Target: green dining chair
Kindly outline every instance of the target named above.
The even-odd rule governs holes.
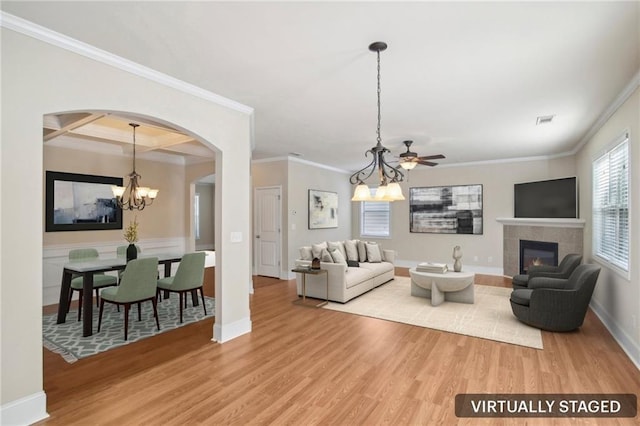
[[[93,287],[96,293],[96,306],[99,306],[99,289],[117,285],[118,281],[117,277],[100,272],[93,275]],[[74,290],[75,291],[79,291],[78,321],[81,321],[83,293],[83,277],[79,274],[74,274],[71,281],[68,306],[70,306]],[[68,256],[70,261],[88,261],[100,258],[97,250],[93,248],[86,248],[84,249],[74,249],[69,252]]]
[[[187,294],[195,290],[199,290],[201,295],[205,316],[207,314],[206,309],[203,290],[204,271],[205,259],[206,254],[204,252],[188,253],[183,256],[180,262],[175,276],[171,277],[167,277],[159,279],[157,284],[158,290],[158,295],[162,291],[174,292],[179,294],[180,318],[180,323],[183,323],[183,305],[186,305],[187,298]]]
[[[138,259],[129,261],[122,275],[119,286],[112,288],[106,288],[102,290],[100,302],[99,313],[98,332],[100,331],[104,305],[105,301],[118,305],[124,305],[124,339],[126,342],[128,335],[129,311],[132,303],[138,304],[138,319],[141,320],[140,303],[146,301],[151,301],[158,330],[160,330],[157,308],[156,290],[157,286],[158,257],[152,257],[148,258]]]

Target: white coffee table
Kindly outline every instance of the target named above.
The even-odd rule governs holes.
[[[436,273],[420,272],[415,269],[410,269],[411,283],[411,295],[416,296],[430,298],[432,306],[438,306],[444,301],[474,304],[474,287],[473,285],[475,274],[468,272],[455,272],[449,271],[445,273]]]

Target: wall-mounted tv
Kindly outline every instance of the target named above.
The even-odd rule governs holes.
[[[565,178],[514,184],[514,217],[519,218],[578,218],[578,202],[577,181],[576,177]]]

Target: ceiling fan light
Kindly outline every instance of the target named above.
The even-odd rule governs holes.
[[[112,192],[115,198],[116,197],[122,197],[124,193],[126,187],[118,186],[113,185],[115,186],[111,186]]]
[[[148,195],[149,198],[151,199],[155,199],[157,197],[159,190],[157,189],[150,189]]]
[[[371,194],[369,189],[367,185],[363,183],[359,183],[356,187],[354,191],[354,194],[352,198],[352,201],[367,201],[371,200]]]
[[[376,190],[375,195],[374,197],[376,201],[382,201],[386,200],[387,190],[387,185],[380,185]]]
[[[405,162],[401,162],[400,165],[403,169],[407,170],[411,170],[415,168],[417,164],[416,162],[410,161],[403,161]]]

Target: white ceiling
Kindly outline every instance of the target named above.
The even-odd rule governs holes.
[[[3,1],[0,7],[4,11],[255,108],[255,159],[284,156],[295,151],[304,159],[352,171],[365,165],[364,151],[376,144],[376,55],[367,49],[372,41],[385,41],[390,47],[381,54],[382,142],[396,155],[403,151],[402,140],[415,140],[412,149],[420,155],[445,154],[444,164],[563,154],[576,148],[598,119],[640,70],[640,2],[349,2],[17,2]],[[536,126],[536,116],[555,115],[552,124]]]

